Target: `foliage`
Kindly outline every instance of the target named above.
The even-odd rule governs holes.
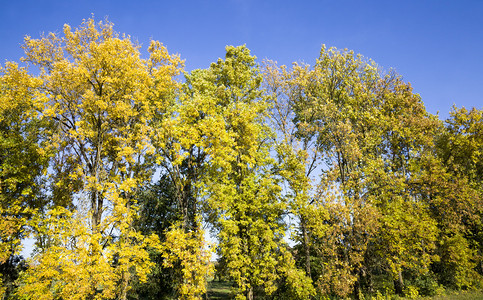
[[[269,157],[270,146],[267,142],[271,132],[263,122],[267,103],[259,87],[262,79],[252,56],[246,47],[227,47],[226,57],[211,66],[205,80],[211,80],[217,91],[216,95],[210,95],[224,108],[222,112],[225,125],[220,136],[230,138],[231,142],[220,158],[217,153],[212,155],[210,166],[211,177],[205,183],[210,212],[218,234],[220,253],[225,260],[228,274],[236,284],[236,299],[253,299],[255,287],[260,287],[268,296],[276,290],[276,281],[282,276],[291,275],[290,270],[294,267],[291,257],[282,241],[285,229],[282,218],[286,204],[282,196],[275,170],[274,161]],[[296,277],[289,276],[293,281]]]
[[[42,175],[46,169],[49,154],[42,148],[43,144],[42,130],[47,128],[48,124],[42,121],[37,111],[43,107],[35,99],[35,89],[41,82],[37,79],[29,75],[26,68],[22,68],[14,63],[6,63],[5,67],[0,67],[0,203],[0,265],[5,266],[9,265],[22,249],[21,241],[25,237],[26,226],[28,221],[37,208],[41,208],[45,203],[45,195],[42,195]],[[0,296],[11,293],[12,280],[11,275],[2,268],[0,275],[0,285],[4,281],[10,288],[0,288]]]
[[[42,240],[44,244],[30,260],[28,270],[21,275],[21,283],[17,292],[20,298],[37,297],[45,299],[69,298],[74,299],[110,299],[118,297],[123,294],[125,287],[121,283],[131,276],[136,276],[141,281],[146,281],[148,273],[152,265],[144,248],[155,247],[160,244],[156,236],[143,237],[142,235],[121,223],[122,231],[120,237],[107,240],[99,233],[93,233],[90,229],[88,219],[76,213],[71,212],[61,207],[48,211],[46,216],[37,216],[31,221],[38,235],[36,240]]]
[[[59,207],[55,207],[45,216],[53,224],[31,224],[36,231],[38,254],[33,258],[32,267],[22,278],[24,284],[19,290],[19,295],[42,295],[55,298],[84,297],[125,298],[130,287],[131,277],[136,276],[143,282],[151,266],[145,247],[156,242],[156,238],[141,236],[132,225],[137,215],[136,194],[138,188],[149,182],[152,175],[154,156],[153,137],[156,127],[156,120],[162,117],[178,85],[173,77],[178,74],[181,62],[177,56],[171,56],[159,42],[152,42],[149,47],[150,57],[147,61],[140,58],[139,47],[131,42],[128,36],[119,37],[108,22],[95,23],[93,19],[89,19],[73,31],[69,25],[64,25],[64,37],[52,33],[40,39],[24,38],[25,61],[41,69],[38,79],[41,83],[35,90],[35,101],[43,105],[42,118],[53,124],[44,132],[46,141],[45,149],[56,153],[51,162],[53,171],[50,180],[53,204],[66,207],[77,206],[77,210],[63,217],[58,216]],[[81,240],[79,244],[67,241],[80,235]],[[81,283],[86,292],[77,287]],[[76,225],[75,230],[66,224]],[[86,276],[74,276],[77,272]],[[35,282],[39,286],[35,288],[31,285]],[[100,273],[105,281],[99,280]],[[46,225],[49,231],[43,231]]]
[[[179,225],[175,225],[166,232],[166,240],[163,244],[161,252],[164,259],[163,264],[166,267],[173,267],[173,264],[179,262],[179,267],[182,274],[182,280],[177,288],[178,292],[178,299],[194,300],[198,299],[202,299],[202,295],[206,293],[207,281],[207,277],[212,275],[214,270],[212,264],[210,263],[211,253],[209,246],[204,240],[204,232],[200,230],[186,233],[184,229]]]
[[[299,239],[304,245],[306,271],[319,280],[315,283],[321,294],[346,296],[353,291],[356,296],[362,282],[370,285],[371,273],[382,267],[400,282],[402,294],[402,269],[408,269],[426,273],[431,262],[431,255],[436,237],[436,223],[431,218],[418,190],[413,188],[412,177],[417,178],[420,153],[431,150],[432,144],[426,133],[436,131],[438,123],[426,113],[418,96],[413,94],[410,86],[393,73],[383,74],[373,62],[349,51],[323,47],[319,58],[312,69],[306,65],[295,64],[290,72],[284,67],[278,68],[272,64],[268,66],[268,80],[274,94],[281,99],[275,101],[275,125],[283,134],[283,140],[293,146],[294,142],[302,145],[296,153],[285,155],[287,163],[294,159],[302,163],[302,173],[292,173],[288,178],[295,199],[302,197],[301,206],[293,213],[299,217],[302,226]],[[317,183],[309,175],[318,163],[321,167],[322,179]],[[311,198],[308,191],[314,191]]]
[[[236,299],[317,299],[373,296],[379,300],[397,294],[411,298],[439,293],[443,288],[464,289],[479,288],[483,283],[483,191],[482,187],[483,115],[481,110],[454,107],[445,123],[426,111],[421,98],[402,77],[351,51],[323,47],[314,65],[294,63],[290,69],[267,60],[262,70],[247,46],[226,47],[226,55],[206,68],[184,73],[184,83],[178,81],[184,63],[157,41],[150,41],[147,60],[141,57],[141,47],[128,36],[115,33],[112,23],[87,19],[75,30],[66,24],[62,34],[51,33],[38,39],[25,37],[23,66],[8,61],[0,70],[0,296],[24,299],[202,299],[215,268],[210,255],[215,246],[207,244],[203,227],[209,227],[217,239],[218,271],[233,284],[232,293]],[[30,235],[35,241],[35,254],[24,262],[19,257],[23,240]]]
[[[135,223],[136,228],[144,235],[156,234],[161,241],[165,241],[165,234],[169,229],[171,225],[181,220],[176,206],[176,200],[174,187],[170,183],[165,176],[161,176],[157,182],[148,186],[140,192],[137,198],[140,206],[139,217]],[[176,283],[181,281],[177,264],[174,268],[167,268],[163,265],[164,259],[162,256],[161,249],[149,248],[148,251],[150,260],[155,264],[145,283],[135,282],[132,290],[129,291],[129,299],[168,299],[176,294]]]

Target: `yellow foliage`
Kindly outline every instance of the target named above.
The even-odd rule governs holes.
[[[119,284],[131,276],[137,276],[140,282],[145,282],[153,264],[150,260],[146,248],[151,247],[159,247],[159,241],[156,236],[144,237],[128,226],[121,226],[130,219],[122,218],[117,220],[111,219],[110,228],[116,225],[126,231],[120,233],[118,240],[92,231],[89,224],[89,219],[60,207],[48,212],[47,216],[38,216],[31,221],[37,235],[37,240],[45,243],[29,261],[30,268],[20,276],[21,284],[17,292],[19,297],[50,299],[112,299],[122,297],[125,292],[123,286]]]
[[[212,246],[208,244],[204,241],[204,231],[200,229],[192,232],[186,232],[179,224],[172,226],[170,230],[166,232],[166,240],[162,243],[161,252],[164,259],[163,265],[166,267],[173,267],[179,264],[181,268],[182,277],[182,281],[178,287],[178,299],[185,300],[201,300],[204,293],[206,293],[207,281],[207,277],[213,275],[214,267],[210,261],[212,253]]]
[[[41,73],[36,77],[21,75],[26,72],[12,64],[7,65],[13,75],[18,74],[18,85],[26,89],[33,86],[35,107],[41,111],[38,116],[53,125],[45,131],[45,151],[54,154],[55,167],[49,179],[54,190],[54,197],[63,197],[64,205],[77,205],[78,210],[69,212],[56,207],[48,213],[46,219],[34,218],[31,223],[38,241],[38,253],[32,258],[31,267],[22,277],[18,295],[57,299],[113,298],[126,299],[133,276],[143,283],[152,266],[146,248],[159,246],[156,237],[143,237],[134,227],[137,211],[135,198],[140,188],[151,181],[153,173],[155,149],[159,141],[157,136],[165,113],[174,101],[179,84],[174,78],[180,74],[183,63],[178,56],[169,54],[166,48],[156,41],[150,42],[148,59],[141,58],[140,47],[128,36],[115,33],[112,23],[87,19],[75,30],[65,24],[63,35],[49,34],[37,40],[27,36],[23,47],[25,54],[22,60],[39,68]],[[0,106],[10,105],[2,101]]]

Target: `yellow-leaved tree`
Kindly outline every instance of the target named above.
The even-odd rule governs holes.
[[[285,165],[286,179],[293,197],[292,214],[299,219],[300,232],[295,238],[302,255],[297,259],[305,265],[306,273],[314,279],[314,284],[320,296],[346,297],[351,293],[357,298],[366,290],[373,291],[372,275],[383,270],[394,283],[395,291],[402,294],[404,286],[403,272],[428,276],[437,230],[415,179],[422,174],[418,167],[420,156],[432,147],[431,137],[437,128],[437,121],[426,112],[419,96],[413,93],[411,87],[393,72],[384,73],[374,62],[352,52],[323,46],[313,68],[295,63],[291,70],[268,62],[265,74],[268,89],[274,96],[272,113],[279,136],[279,154]]]
[[[178,56],[168,54],[167,49],[158,42],[152,41],[148,49],[150,55],[148,59],[141,59],[140,47],[125,35],[120,35],[113,30],[113,24],[106,21],[96,23],[92,18],[85,21],[75,30],[65,24],[62,37],[52,33],[39,39],[25,38],[23,61],[40,69],[37,79],[43,82],[36,88],[35,101],[43,106],[42,117],[54,124],[45,132],[46,148],[54,152],[49,175],[53,207],[40,218],[35,218],[32,224],[37,242],[37,250],[30,262],[30,268],[22,275],[18,293],[19,297],[47,299],[126,299],[133,278],[143,282],[152,267],[146,247],[159,247],[157,236],[143,236],[133,226],[138,210],[136,197],[139,189],[152,180],[156,160],[153,139],[169,106],[174,101],[179,85],[175,78],[180,73],[183,63]]]
[[[3,270],[15,268],[15,264],[22,247],[21,241],[25,236],[26,225],[37,207],[42,206],[43,200],[39,196],[41,188],[41,176],[47,165],[47,153],[41,149],[41,132],[46,124],[40,120],[34,99],[34,89],[42,82],[28,75],[27,69],[20,67],[14,63],[6,63],[4,67],[0,67],[0,202],[0,264]],[[12,294],[13,290],[13,282],[16,276],[11,274],[2,278],[0,273],[0,298]]]

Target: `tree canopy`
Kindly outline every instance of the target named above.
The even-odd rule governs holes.
[[[20,62],[6,62],[0,70],[0,296],[7,299],[204,299],[208,279],[222,277],[231,283],[233,299],[313,299],[396,295],[434,295],[444,288],[459,289],[481,288],[483,283],[483,191],[482,186],[483,110],[454,107],[445,122],[427,112],[422,99],[399,75],[354,52],[323,46],[313,66],[295,62],[290,68],[271,61],[258,62],[246,46],[226,46],[226,55],[206,68],[184,72],[181,56],[171,54],[159,41],[150,41],[145,59],[140,46],[127,35],[115,32],[111,22],[88,19],[75,29],[65,24],[62,35],[51,33],[37,39],[26,35]],[[19,256],[27,237],[35,241],[33,255],[25,259]],[[207,231],[215,241],[206,241]]]

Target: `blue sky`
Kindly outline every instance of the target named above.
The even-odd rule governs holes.
[[[22,54],[20,47],[24,35],[39,37],[42,32],[61,32],[64,22],[75,27],[93,14],[98,21],[107,16],[115,25],[115,31],[128,34],[146,46],[152,38],[165,44],[171,53],[179,53],[186,62],[186,69],[205,68],[219,57],[223,57],[225,45],[245,45],[261,60],[267,58],[286,65],[299,60],[313,65],[322,44],[339,48],[347,48],[374,60],[383,68],[393,68],[413,85],[415,92],[420,94],[429,112],[435,113],[439,110],[441,118],[446,118],[452,105],[483,108],[483,1],[427,1],[423,0],[389,1],[290,1],[236,0],[214,1],[205,0],[191,1],[121,1],[47,1],[4,1],[0,5],[0,60],[2,64],[7,60],[18,61]]]

